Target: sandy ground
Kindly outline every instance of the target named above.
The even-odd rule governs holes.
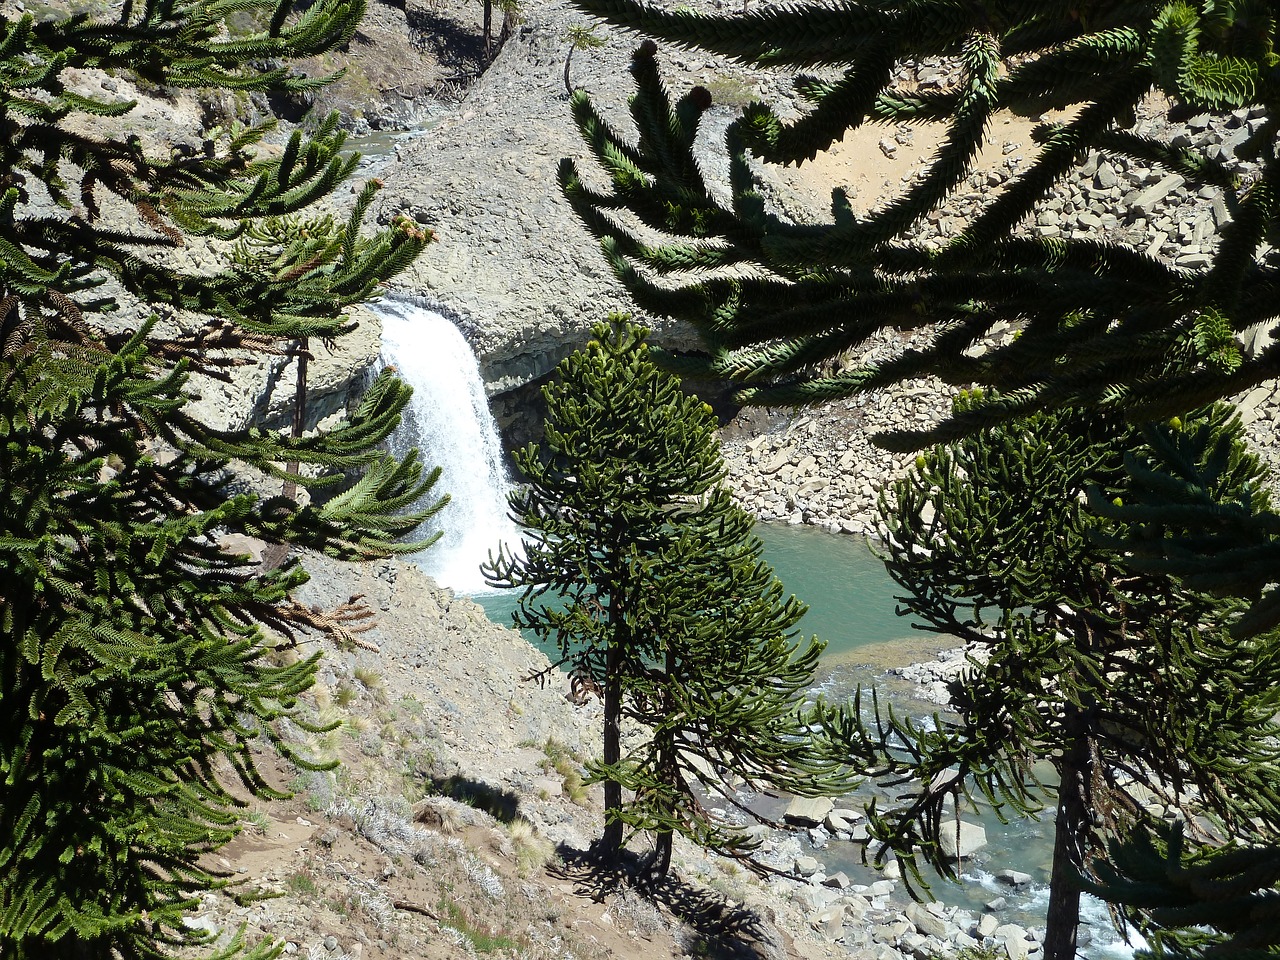
[[[828,151],[798,166],[777,171],[778,178],[790,188],[797,199],[807,198],[817,209],[829,205],[831,188],[844,186],[855,213],[866,214],[880,204],[886,196],[895,196],[903,189],[903,181],[922,171],[936,154],[947,132],[943,123],[905,127],[867,125],[848,133]],[[1012,156],[1036,149],[1030,132],[1042,119],[1022,117],[1006,110],[995,114],[987,132],[987,141],[975,164],[975,172],[997,170]],[[1070,116],[1064,111],[1044,115],[1044,121],[1062,121]],[[887,144],[892,155],[880,146]]]

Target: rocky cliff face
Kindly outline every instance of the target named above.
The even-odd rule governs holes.
[[[437,232],[438,241],[400,283],[440,305],[457,320],[475,347],[500,421],[508,425],[529,407],[523,388],[536,383],[610,310],[633,310],[596,248],[561,197],[554,176],[559,157],[585,155],[570,120],[562,76],[566,27],[577,16],[559,0],[528,5],[525,22],[459,106],[433,130],[403,142],[381,172],[387,181],[380,216],[406,211]],[[793,414],[781,411],[746,413],[727,435],[730,464],[745,503],[764,518],[818,524],[833,530],[869,533],[876,487],[903,469],[903,459],[886,456],[868,443],[866,432],[909,423],[926,424],[948,408],[947,392],[937,383],[920,380],[874,395]],[[1182,266],[1203,264],[1228,216],[1222,203],[1179,178],[1127,158],[1093,156],[1062,184],[1027,227],[1039,236],[1104,236]],[[904,128],[853,133],[828,156],[797,170],[760,169],[760,187],[778,210],[799,221],[824,220],[831,185],[846,185],[864,210],[913,181],[937,143],[929,132]],[[1036,119],[1006,116],[994,125],[976,170],[946,208],[915,225],[916,239],[941,244],[983,205],[986,191],[1016,175],[1034,147],[1029,134]],[[673,90],[702,83],[727,105],[711,113],[712,143],[742,101],[755,96],[786,102],[788,77],[748,72],[713,59],[668,49],[659,56]],[[1137,119],[1139,126],[1227,159],[1262,119],[1245,111],[1217,120],[1202,115],[1174,125],[1167,118],[1167,103],[1153,96]],[[600,27],[607,45],[575,55],[573,79],[625,128],[626,64],[635,40]],[[1239,399],[1254,439],[1271,460],[1279,460],[1274,391],[1264,386]],[[901,68],[903,80],[926,87],[944,82],[951,65],[941,60]],[[659,323],[658,339],[687,344],[688,331]],[[893,351],[902,344],[876,341],[868,351]],[[707,150],[708,174],[714,179],[717,150]],[[1240,177],[1253,177],[1253,164],[1239,163]]]
[[[570,119],[563,78],[568,26],[581,20],[565,0],[535,0],[523,6],[523,21],[482,75],[477,3],[445,0],[419,7],[411,0],[403,8],[377,2],[351,51],[316,68],[349,67],[349,77],[320,94],[319,108],[338,108],[356,132],[431,117],[428,128],[352,142],[373,155],[360,174],[384,179],[375,214],[383,221],[403,211],[434,231],[437,240],[395,286],[436,306],[459,325],[476,350],[499,423],[519,437],[535,431],[539,420],[530,390],[612,310],[635,312],[591,238],[561,197],[555,174],[560,158],[586,155]],[[797,417],[782,411],[746,413],[727,435],[730,463],[745,503],[764,518],[814,523],[836,530],[868,532],[875,488],[903,464],[868,445],[865,432],[907,422],[925,423],[947,409],[946,393],[939,384],[919,381],[872,396],[815,408]],[[1228,214],[1220,201],[1173,176],[1126,158],[1093,156],[1042,205],[1029,229],[1042,236],[1106,236],[1185,267],[1205,261]],[[797,170],[760,169],[760,188],[778,210],[801,222],[822,220],[833,184],[848,186],[855,205],[866,210],[919,175],[937,140],[928,130],[878,129],[853,132],[829,154]],[[757,96],[786,104],[789,80],[783,74],[754,72],[688,52],[663,50],[659,57],[673,90],[703,83],[721,104],[708,117],[707,175],[716,179],[717,139],[741,103]],[[926,243],[942,243],[982,206],[987,190],[1016,175],[1030,151],[1033,119],[1007,116],[992,125],[989,144],[968,183],[945,209],[916,224],[915,236]],[[291,417],[294,361],[276,356],[239,370],[233,383],[197,383],[204,410],[214,422],[235,426],[254,419],[281,426]],[[377,320],[362,312],[359,331],[334,355],[317,345],[309,379],[314,422],[341,414],[377,359]],[[599,27],[606,45],[574,56],[572,82],[589,90],[600,108],[626,128],[627,60],[636,39]],[[1220,119],[1198,116],[1176,125],[1167,120],[1167,104],[1153,97],[1137,121],[1174,141],[1227,158],[1262,120],[1245,111]],[[1271,460],[1280,448],[1272,388],[1262,387],[1239,399],[1256,441]],[[901,68],[903,80],[926,88],[946,81],[950,64],[932,61]],[[166,115],[187,135],[191,110],[145,108],[148,135],[162,136]],[[691,333],[675,324],[656,322],[658,342],[691,346]],[[891,338],[868,345],[876,353],[900,348]],[[1238,172],[1247,181],[1254,169],[1243,161]]]

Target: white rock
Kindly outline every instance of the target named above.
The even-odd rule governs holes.
[[[833,940],[839,939],[843,934],[844,906],[836,904],[823,909],[810,916],[809,921],[814,928]]]
[[[918,931],[926,936],[936,937],[940,939],[949,939],[948,924],[945,920],[931,913],[920,904],[912,901],[905,909],[904,914],[915,926]]]
[[[944,854],[950,859],[954,860],[968,858],[988,844],[985,828],[979,824],[961,820],[955,824],[944,824],[939,833],[940,845]]]
[[[834,802],[831,798],[822,797],[814,798],[796,797],[791,800],[783,816],[786,822],[808,827],[821,825],[826,817],[834,808]]]
[[[809,877],[817,873],[821,866],[818,860],[811,856],[803,855],[795,858],[794,867],[796,873],[803,877]]]
[[[1001,882],[1012,886],[1019,887],[1029,885],[1033,879],[1030,874],[1010,869],[1002,869],[995,874],[997,880]]]

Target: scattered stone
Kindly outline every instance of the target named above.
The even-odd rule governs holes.
[[[1016,887],[1023,887],[1029,885],[1033,879],[1030,874],[1010,869],[1003,869],[996,872],[995,877],[997,880],[1005,884]]]
[[[1153,185],[1143,190],[1130,202],[1130,206],[1146,216],[1150,216],[1159,202],[1185,183],[1185,178],[1177,174],[1169,174]]]
[[[872,938],[875,942],[885,944],[895,944],[912,926],[911,922],[904,917],[900,917],[885,923],[877,925],[872,931]]]
[[[1032,944],[1028,939],[1026,930],[1014,924],[1006,924],[997,928],[992,935],[994,939],[1003,943],[1010,960],[1027,960],[1032,950]]]
[[[796,888],[793,894],[793,899],[799,907],[807,913],[812,913],[826,908],[840,900],[842,895],[841,891],[828,887],[810,884],[806,884]]]
[[[853,821],[844,815],[847,811],[839,810],[834,810],[824,819],[824,825],[831,833],[836,834],[849,831],[853,823]]]
[[[826,797],[809,798],[801,797],[796,797],[791,800],[783,816],[786,822],[806,827],[820,826],[834,807],[834,801]]]
[[[993,936],[996,930],[1000,925],[1000,921],[992,913],[987,913],[980,917],[977,922],[974,929],[977,936],[981,938],[989,937]]]
[[[954,930],[949,929],[952,925],[942,918],[935,915],[919,903],[913,902],[907,905],[904,912],[905,916],[910,920],[921,934],[944,940],[950,939]]]
[[[967,859],[987,846],[986,830],[982,825],[961,820],[953,827],[949,823],[940,831],[939,838],[941,848],[945,856],[952,860]]]
[[[809,919],[810,924],[817,930],[832,940],[838,940],[843,935],[844,908],[840,905],[832,905],[812,915]]]
[[[811,856],[803,855],[796,858],[794,862],[794,868],[796,873],[803,877],[810,877],[817,873],[822,866],[817,859]]]

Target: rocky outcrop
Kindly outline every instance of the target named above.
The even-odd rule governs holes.
[[[458,323],[475,346],[491,396],[502,394],[543,377],[582,340],[585,329],[614,310],[637,312],[604,262],[597,244],[569,209],[556,180],[561,157],[585,158],[587,153],[571,119],[563,78],[568,25],[584,21],[565,0],[547,0],[524,7],[524,22],[454,112],[426,133],[401,141],[389,162],[378,171],[388,184],[379,201],[380,220],[405,211],[435,232],[436,241],[397,285],[439,303]],[[605,47],[578,52],[573,61],[572,82],[589,90],[600,109],[626,124],[624,100],[631,90],[627,62],[637,40],[600,26]],[[747,71],[686,52],[664,51],[663,67],[681,87],[703,83],[738,105],[754,96],[780,92],[771,75],[754,76]],[[689,331],[659,323],[658,340],[678,346],[693,344]],[[711,124],[724,126],[733,114],[729,105],[713,109]]]
[[[241,429],[252,424],[277,429],[287,429],[292,423],[298,365],[295,356],[284,354],[256,358],[232,371],[228,380],[193,375],[190,385],[195,398],[189,409],[209,425],[224,429]],[[336,424],[356,402],[376,364],[381,342],[381,325],[376,314],[363,307],[354,309],[350,315],[356,326],[352,332],[328,344],[314,338],[308,345],[306,429],[329,428]]]
[[[562,198],[554,175],[559,158],[585,156],[569,117],[562,79],[565,27],[576,18],[568,6],[555,0],[528,8],[526,21],[457,110],[430,132],[401,143],[386,166],[381,218],[405,211],[436,231],[437,241],[400,284],[438,302],[454,317],[476,348],[501,423],[529,410],[527,398],[510,392],[537,381],[580,341],[586,327],[612,310],[632,309],[595,247]],[[917,380],[874,395],[800,411],[747,412],[726,432],[726,455],[743,503],[764,519],[808,523],[855,534],[874,534],[876,491],[913,459],[884,453],[867,440],[869,432],[932,423],[949,409],[948,392],[938,383]],[[1093,154],[1038,209],[1030,229],[1040,236],[1108,237],[1185,267],[1204,264],[1229,213],[1214,192],[1134,160]],[[926,243],[941,243],[979,212],[991,191],[1018,174],[1035,144],[996,123],[978,168],[946,207],[917,223],[912,236]],[[1262,119],[1244,110],[1223,118],[1197,117],[1176,125],[1166,119],[1167,104],[1152,97],[1138,121],[1140,129],[1227,159]],[[704,82],[725,101],[727,90],[786,102],[785,76],[746,72],[703,56],[663,49],[661,61],[674,89]],[[582,52],[574,61],[574,80],[590,90],[601,109],[625,125],[626,60],[634,41],[601,28],[608,41],[603,50]],[[789,174],[762,169],[762,189],[776,206],[799,221],[822,220],[823,194],[800,189]],[[1272,388],[1262,387],[1240,400],[1253,436],[1272,460],[1279,448]],[[885,138],[901,173],[883,183],[883,191],[898,190],[921,174],[928,151],[904,127]],[[903,79],[927,88],[947,82],[950,63],[930,61],[899,69]],[[910,338],[885,337],[870,345],[870,356],[887,356],[909,345]],[[680,345],[690,342],[688,331],[665,325],[657,336]],[[733,113],[728,107],[714,109],[708,124],[723,127]],[[1250,163],[1239,164],[1242,179],[1254,175]]]

